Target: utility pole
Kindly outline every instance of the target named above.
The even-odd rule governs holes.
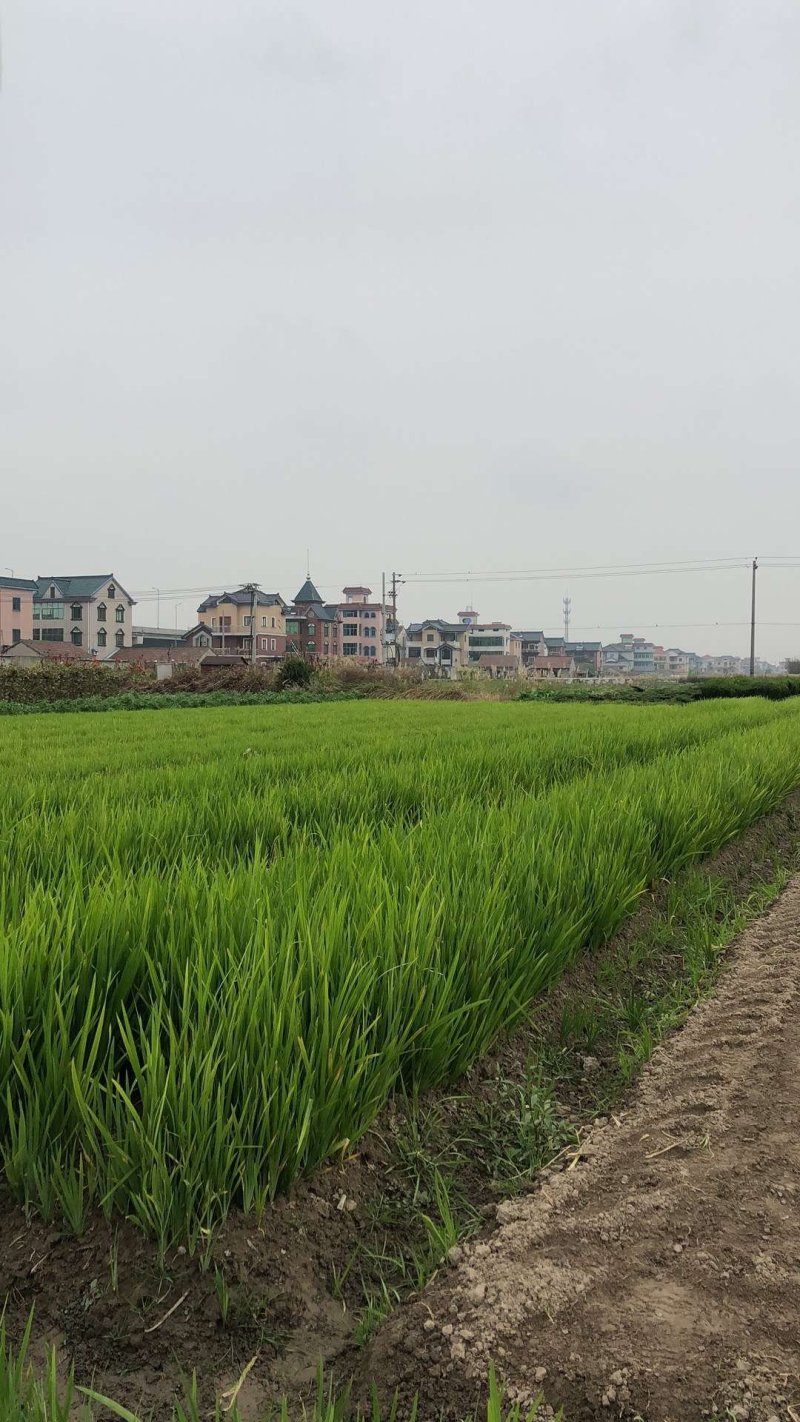
[[[571,597],[567,595],[563,599],[564,636],[565,642],[569,641],[570,618],[572,601]]]
[[[397,652],[397,589],[402,579],[400,573],[392,572],[391,577],[392,628],[395,641],[395,655],[393,663],[394,669],[397,670],[398,663],[396,654]]]
[[[751,627],[750,650],[750,676],[755,677],[755,638],[756,616],[756,577],[758,566],[758,559],[754,558],[752,564],[752,586],[751,609]]]
[[[244,590],[250,592],[250,616],[251,638],[250,661],[251,668],[256,666],[256,616],[258,583],[250,582],[245,585]]]
[[[382,574],[382,592],[381,597],[382,619],[383,661],[385,665],[388,658],[388,644],[386,618],[386,575],[384,571]]]

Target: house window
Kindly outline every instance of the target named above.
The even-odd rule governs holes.
[[[434,634],[429,632],[426,636],[426,641],[430,643],[434,642]]]
[[[313,637],[315,634],[315,623],[308,623],[307,631],[309,636]]]
[[[243,617],[243,622],[245,626],[251,626],[251,615],[247,615]]]
[[[33,641],[41,641],[41,629],[36,626],[33,630]]]
[[[21,612],[21,598],[18,596],[12,596],[12,612]]]
[[[115,637],[116,644],[118,648],[124,647],[125,643],[125,637],[124,630],[121,629],[116,632]]]
[[[21,640],[21,630],[18,628],[12,628],[12,644],[18,644]]]
[[[109,599],[114,599],[116,595],[115,585],[113,583],[108,586],[107,595]]]
[[[72,603],[71,607],[71,611],[70,615],[72,620],[77,621],[82,620],[82,608],[81,604]]]
[[[123,623],[125,616],[125,611],[123,605],[117,605],[115,612],[115,619],[117,623]]]
[[[71,632],[71,641],[74,646],[82,646],[82,630],[74,626]]]
[[[50,584],[49,595],[52,600],[56,597],[56,593],[55,584]]]
[[[357,624],[348,623],[343,626],[343,636],[358,636],[358,628]]]
[[[299,631],[299,622],[296,620],[287,620],[286,625],[286,632],[289,634],[297,634]]]
[[[309,639],[307,645],[309,651],[314,652],[315,650],[315,639]]]
[[[274,615],[271,619],[271,624],[270,624],[272,628],[275,628],[276,624]]]
[[[60,642],[64,641],[64,628],[43,628],[41,631],[41,641]]]
[[[346,642],[343,645],[343,656],[353,656],[357,655],[358,648],[356,643]]]
[[[267,617],[262,615],[262,620],[261,618],[262,626],[262,627],[266,627],[267,625]]]
[[[270,649],[275,652],[276,649],[276,639],[271,637],[270,642]]]
[[[105,602],[102,602],[97,605],[96,614],[97,620],[105,623],[107,610]]]
[[[46,602],[39,605],[39,616],[43,619],[62,620],[64,616],[64,604],[61,602]]]
[[[101,648],[105,648],[107,644],[107,630],[103,627],[97,629],[97,645]]]

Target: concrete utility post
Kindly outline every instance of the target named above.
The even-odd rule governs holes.
[[[382,594],[381,598],[382,618],[382,641],[383,645],[382,649],[383,653],[382,659],[384,666],[388,660],[388,644],[387,627],[386,604],[386,575],[384,571],[382,574]]]
[[[391,577],[392,628],[394,639],[394,647],[393,668],[396,672],[398,668],[397,623],[397,589],[402,579],[400,573],[392,572]]]
[[[752,564],[752,585],[751,608],[751,630],[750,653],[750,675],[752,678],[755,674],[755,638],[756,616],[756,577],[758,565],[758,559],[754,558]]]
[[[250,582],[245,585],[245,590],[250,592],[250,615],[251,637],[250,662],[251,667],[255,667],[256,663],[256,618],[258,583]]]

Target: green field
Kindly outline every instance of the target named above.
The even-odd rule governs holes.
[[[233,1206],[259,1211],[277,1192],[364,1133],[398,1081],[421,1088],[459,1075],[572,959],[613,932],[649,883],[723,844],[800,784],[800,706],[752,701],[659,707],[394,702],[183,710],[159,718],[132,714],[33,716],[0,721],[0,1146],[5,1173],[16,1196],[79,1228],[91,1203],[130,1215],[162,1243],[212,1226]]]

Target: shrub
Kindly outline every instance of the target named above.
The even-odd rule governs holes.
[[[310,685],[313,675],[313,667],[311,663],[299,655],[289,655],[282,662],[277,673],[277,680],[278,688],[282,690],[291,687],[297,688],[299,687],[306,688]]]

